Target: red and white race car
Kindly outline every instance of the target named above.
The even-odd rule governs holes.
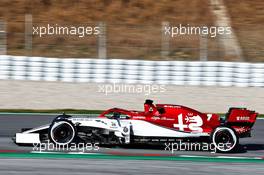
[[[117,108],[113,108],[106,111],[96,117],[75,117],[63,114],[58,116],[49,124],[35,128],[26,130],[16,134],[14,141],[18,144],[27,144],[40,143],[50,141],[59,145],[67,145],[76,142],[98,142],[102,144],[130,144],[141,143],[160,142],[176,140],[184,140],[188,141],[197,140],[206,140],[216,145],[221,144],[226,145],[217,149],[226,152],[234,150],[239,142],[239,138],[246,137],[250,137],[251,129],[255,122],[258,114],[245,108],[230,108],[224,119],[221,119],[219,115],[208,113],[203,113],[187,107],[179,105],[165,104],[158,104],[154,105],[152,100],[146,100],[144,107],[144,111],[134,111]]]

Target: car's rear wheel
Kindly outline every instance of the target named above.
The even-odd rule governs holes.
[[[49,129],[49,137],[50,141],[54,143],[54,144],[61,145],[67,145],[71,143],[72,143],[76,136],[76,129],[74,125],[69,121],[65,120],[61,120],[53,122]]]
[[[239,140],[235,132],[232,128],[221,126],[222,127],[217,127],[213,132],[211,136],[212,143],[213,143],[215,147],[218,152],[230,152],[236,150],[239,143]]]

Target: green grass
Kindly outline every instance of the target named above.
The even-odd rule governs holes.
[[[66,159],[64,158],[71,159],[100,159],[121,160],[149,160],[170,161],[184,161],[205,162],[219,162],[240,163],[264,163],[264,159],[244,158],[246,159],[228,158],[224,158],[204,157],[188,157],[168,156],[127,156],[115,155],[97,154],[93,155],[75,154],[64,154],[62,153],[58,154],[54,153],[52,154],[44,153],[40,154],[34,153],[0,153],[0,158],[29,158],[60,159]]]
[[[260,114],[259,113],[258,118],[264,118],[264,114]]]

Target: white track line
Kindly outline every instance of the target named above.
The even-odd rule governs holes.
[[[190,158],[194,157],[197,158],[195,157],[200,158],[208,158],[209,157],[210,159],[210,156],[206,156],[194,155],[180,155],[177,157],[190,157]]]
[[[242,157],[234,156],[215,156],[218,158],[226,158],[239,159],[263,159],[259,157],[244,157],[240,156]]]
[[[263,158],[259,157],[244,157],[240,156],[242,157],[234,156],[208,156],[192,155],[179,155],[175,157],[193,158],[206,158],[213,159],[211,158],[216,159],[224,159],[222,158],[227,159],[259,159],[259,160]],[[93,153],[77,152],[56,152],[40,151],[42,152],[38,151],[31,151],[30,153],[47,154],[65,154],[82,155],[103,155],[100,153]]]
[[[240,156],[242,157],[236,156],[207,156],[193,155],[179,155],[179,157],[194,158],[217,158],[222,159],[220,158],[235,159],[263,159],[260,157],[246,157]]]

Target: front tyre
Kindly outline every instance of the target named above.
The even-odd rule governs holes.
[[[229,152],[234,151],[237,147],[239,143],[239,140],[234,130],[228,127],[220,126],[222,127],[217,127],[213,132],[211,136],[211,140],[215,147],[218,152]]]
[[[75,139],[76,135],[76,129],[74,125],[69,121],[67,120],[60,120],[52,123],[49,129],[49,133],[48,133],[50,141],[54,143],[55,144],[63,146],[66,145],[70,144]]]

